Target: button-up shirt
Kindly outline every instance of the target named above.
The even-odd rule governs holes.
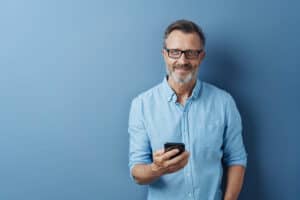
[[[186,166],[182,169],[176,172],[164,175],[154,181],[148,185],[148,200],[220,200],[222,197],[221,183],[223,175],[223,166],[240,165],[246,167],[247,157],[242,137],[242,127],[241,118],[232,96],[225,91],[198,79],[190,96],[182,106],[178,101],[176,94],[169,84],[166,76],[161,83],[134,98],[132,102],[129,117],[129,164],[130,174],[132,178],[132,168],[137,164],[148,164],[153,162],[152,153],[157,150],[163,148],[165,142],[181,142],[185,144],[186,150],[190,152],[189,160]]]

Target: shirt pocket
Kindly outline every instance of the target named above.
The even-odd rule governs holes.
[[[213,120],[215,121],[203,122],[205,123],[200,123],[195,132],[196,132],[196,136],[195,137],[198,145],[217,151],[221,149],[223,142],[224,124],[217,120]]]

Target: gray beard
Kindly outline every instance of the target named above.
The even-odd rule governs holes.
[[[196,78],[198,73],[197,74],[198,70],[193,71],[188,74],[185,78],[181,78],[176,75],[176,74],[169,70],[167,66],[166,67],[166,71],[169,77],[173,77],[172,78],[177,84],[182,85],[189,83],[191,81]]]

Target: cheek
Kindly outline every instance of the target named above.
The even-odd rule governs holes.
[[[196,68],[201,64],[201,60],[198,60],[192,63],[193,67],[197,67]]]
[[[169,68],[173,68],[174,66],[175,64],[176,66],[176,61],[168,60],[167,59],[166,63],[168,67]]]

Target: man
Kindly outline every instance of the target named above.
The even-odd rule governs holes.
[[[132,102],[129,118],[129,167],[132,178],[139,184],[148,184],[148,200],[183,200],[187,199],[202,200],[236,200],[241,190],[247,159],[247,155],[243,144],[241,119],[233,98],[225,91],[198,79],[199,67],[205,56],[205,38],[203,32],[195,23],[185,20],[178,20],[168,26],[165,32],[162,54],[166,63],[167,75],[161,83],[136,97]],[[163,147],[165,142],[181,142],[185,144],[186,151],[174,157],[178,152],[178,148],[166,152]],[[223,165],[227,166],[227,177],[226,190],[222,193],[221,186],[223,174]]]

